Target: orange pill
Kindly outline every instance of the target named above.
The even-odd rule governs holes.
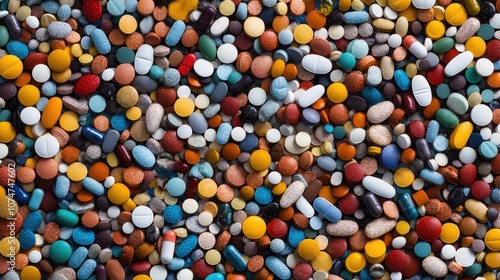
[[[316,101],[316,102],[311,105],[312,108],[316,110],[321,110],[326,106],[326,102],[325,98],[321,98]]]
[[[143,181],[144,177],[144,173],[142,169],[136,166],[130,166],[123,171],[123,179],[125,183],[126,184],[130,187],[138,187],[141,182]]]
[[[113,234],[112,239],[115,244],[120,245],[126,245],[128,240],[126,235],[120,231],[115,231]]]
[[[187,163],[188,162],[189,164],[193,164],[193,165],[199,162],[201,158],[200,159],[200,155],[197,150],[187,149],[185,152],[184,156]]]
[[[285,15],[279,15],[281,16],[277,16],[273,19],[272,26],[273,30],[277,33],[278,33],[286,28],[289,24],[289,18]]]
[[[499,88],[500,86],[500,72],[493,72],[487,79],[487,84],[491,87],[495,88]]]
[[[97,226],[99,222],[99,216],[96,212],[92,211],[88,211],[83,214],[81,220],[83,225],[88,228],[92,228]]]
[[[31,75],[29,73],[23,72],[21,75],[16,78],[15,83],[16,86],[19,87],[25,86],[25,85],[29,84],[29,83],[31,79]]]
[[[77,161],[79,156],[79,151],[76,147],[72,146],[67,146],[62,150],[61,154],[62,158],[65,163],[69,164],[73,163]]]
[[[92,164],[89,169],[89,177],[101,182],[105,180],[109,175],[109,166],[102,162],[97,162],[93,164]]]
[[[224,145],[221,152],[222,152],[222,156],[227,160],[232,160],[237,159],[240,154],[240,149],[238,145],[234,143],[228,143]]]
[[[342,143],[338,146],[337,151],[337,155],[340,159],[344,161],[348,161],[354,158],[355,154],[356,154],[356,150],[354,146],[348,143]]]
[[[363,112],[357,112],[353,115],[352,120],[353,124],[357,127],[360,128],[364,128],[367,124],[367,118],[365,113]]]
[[[441,107],[441,103],[438,98],[434,97],[431,100],[431,102],[428,106],[423,108],[423,113],[425,117],[429,119],[433,118],[433,117],[438,109]]]
[[[307,14],[307,18],[306,19],[307,23],[311,28],[315,29],[319,29],[325,26],[327,18],[318,10],[313,10]]]
[[[92,193],[85,189],[81,189],[77,194],[77,200],[81,202],[82,203],[87,203],[91,202],[94,198],[94,196]]]
[[[294,211],[293,207],[287,207],[289,208],[282,209],[279,211],[278,216],[281,220],[286,221],[287,221],[291,220],[295,212]]]
[[[298,71],[297,67],[295,64],[289,63],[285,65],[285,69],[283,73],[283,75],[285,78],[285,79],[289,81],[294,79],[297,77]]]
[[[339,198],[343,197],[349,193],[350,188],[345,184],[341,184],[340,186],[336,187],[335,186],[332,190],[333,197],[334,196],[338,198]]]
[[[219,127],[222,122],[222,117],[218,114],[216,114],[216,115],[209,119],[208,122],[209,127],[214,128],[215,128]]]
[[[424,190],[420,190],[412,194],[412,197],[418,207],[423,205],[427,203],[429,200],[429,199],[425,191]]]
[[[408,164],[412,162],[415,159],[416,153],[412,148],[408,148],[404,150],[403,150],[400,158],[403,163]]]

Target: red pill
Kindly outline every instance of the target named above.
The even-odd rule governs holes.
[[[91,23],[98,21],[102,14],[102,8],[101,4],[99,0],[83,0],[82,7],[81,9],[83,14],[87,20]]]
[[[444,245],[442,241],[439,239],[435,239],[431,244],[431,251],[435,254],[436,254],[440,253]]]
[[[466,164],[460,168],[458,179],[463,186],[470,186],[476,181],[477,173],[477,169],[476,165],[472,164]]]
[[[238,101],[235,97],[229,96],[223,99],[220,104],[221,106],[221,111],[225,114],[229,116],[233,116],[237,114],[240,108],[240,105]]]
[[[300,121],[301,113],[300,109],[298,105],[294,103],[293,103],[286,106],[284,117],[286,122],[291,125],[295,125],[299,123]]]
[[[484,56],[488,59],[492,61],[495,61],[500,60],[500,40],[491,40],[486,46],[486,50]]]
[[[85,74],[75,83],[74,88],[74,92],[78,95],[83,96],[87,96],[95,92],[98,88],[100,84],[100,77],[94,74]]]
[[[197,190],[199,182],[200,181],[196,178],[192,177],[188,179],[188,181],[187,188],[185,194],[186,198],[195,198],[197,194]]]
[[[267,234],[271,237],[274,238],[280,238],[286,235],[288,230],[288,226],[285,222],[278,218],[272,218],[268,223],[266,229]]]
[[[337,205],[339,209],[342,213],[347,214],[349,215],[354,214],[355,211],[359,209],[359,201],[358,197],[351,192],[350,192],[339,200]]]
[[[357,185],[361,183],[365,175],[363,166],[361,164],[357,163],[351,163],[344,168],[344,173],[346,181],[349,186],[353,186]]]
[[[156,96],[158,103],[165,107],[171,105],[176,101],[177,95],[175,89],[171,88],[163,87],[159,87],[156,91]]]
[[[403,108],[406,114],[411,115],[412,115],[416,112],[417,106],[417,104],[412,94],[406,92],[401,95]]]
[[[418,259],[415,255],[411,254],[407,254],[408,262],[407,266],[401,271],[402,275],[406,278],[410,278],[416,275],[420,272],[421,268],[421,260]]]
[[[182,77],[186,77],[189,73],[193,67],[193,66],[197,59],[195,55],[192,53],[190,53],[185,56],[181,63],[178,67],[178,70],[181,76]]]
[[[178,153],[183,149],[184,145],[184,140],[180,139],[177,135],[176,131],[172,130],[168,130],[170,131],[166,131],[160,143],[163,148],[164,148],[166,152],[171,153],[173,154]]]
[[[346,252],[348,244],[345,238],[337,237],[333,237],[335,238],[330,239],[329,243],[325,251],[328,254],[333,258],[338,258],[342,256]]]
[[[490,193],[490,185],[486,182],[482,180],[478,180],[474,182],[471,187],[471,194],[474,198],[478,200],[482,200],[488,197]]]
[[[431,242],[437,239],[440,235],[442,230],[441,226],[441,222],[436,218],[432,216],[425,216],[418,221],[416,227],[416,231],[419,237],[423,240],[429,242]]]
[[[193,269],[194,276],[199,279],[204,279],[210,274],[215,272],[214,267],[206,263],[204,258],[203,258],[199,260],[194,264]]]
[[[436,86],[444,82],[445,78],[444,71],[444,66],[443,66],[440,64],[437,65],[437,66],[427,71],[425,75],[429,83],[430,84]]]
[[[406,254],[406,253],[401,250],[391,250],[386,256],[385,261],[386,267],[389,271],[396,272],[400,272],[404,270],[408,264],[409,260]]]
[[[499,154],[495,156],[491,161],[492,172],[496,174],[500,174],[500,154]]]
[[[313,273],[313,271],[312,266],[308,263],[304,262],[301,262],[294,266],[292,273],[294,279],[299,280],[306,280],[311,278]]]
[[[244,123],[242,119],[241,120],[241,115],[240,114],[233,116],[233,117],[231,121],[231,126],[234,127],[243,127]]]
[[[127,166],[131,164],[132,160],[130,154],[127,150],[124,145],[121,144],[117,144],[114,150],[114,152],[122,166]]]
[[[147,258],[146,260],[136,261],[131,264],[130,269],[135,273],[144,273],[148,271],[151,267],[151,264]]]
[[[422,121],[418,120],[414,120],[410,122],[409,127],[409,135],[414,138],[424,138],[426,129],[425,126]]]

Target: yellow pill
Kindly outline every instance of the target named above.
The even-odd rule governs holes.
[[[245,208],[246,204],[246,203],[243,199],[238,197],[239,198],[234,198],[231,202],[231,207],[235,210],[241,210]]]
[[[441,21],[437,20],[431,20],[427,25],[425,30],[426,34],[430,39],[435,40],[442,38],[445,33],[445,29],[446,29],[444,25]]]
[[[329,271],[333,265],[333,261],[329,254],[323,251],[321,251],[316,258],[311,261],[311,265],[315,271]]]
[[[3,133],[0,133],[0,143],[8,143],[15,139],[16,134],[16,130],[14,126],[9,122],[5,121],[1,122],[0,123],[0,131]]]
[[[408,77],[411,79],[418,74],[418,69],[415,63],[408,63],[405,69],[405,71]]]
[[[71,111],[66,111],[60,116],[59,123],[60,127],[64,129],[64,130],[68,132],[72,132],[78,129],[79,128],[78,115],[75,113]]]
[[[141,275],[137,275],[132,279],[135,280],[151,280],[152,278],[144,274],[139,274]]]
[[[274,61],[271,70],[271,76],[274,78],[276,78],[282,75],[285,69],[285,63],[283,60],[279,59]]]
[[[11,55],[6,55],[1,58],[0,59],[0,74],[3,78],[11,80],[17,78],[22,73],[23,69],[23,63],[17,56]]]
[[[320,250],[318,243],[315,240],[311,239],[304,239],[299,243],[297,248],[297,252],[301,258],[307,261],[309,261],[314,259],[319,256]]]
[[[442,230],[440,235],[440,239],[445,243],[451,244],[452,243],[456,242],[460,236],[460,232],[459,228],[456,224],[452,223],[446,223],[442,225]]]
[[[132,212],[137,206],[135,202],[130,198],[121,205],[124,209],[124,210]],[[168,203],[168,201],[164,198],[167,204],[174,204],[178,201],[176,200],[172,203]]]
[[[285,2],[279,1],[274,7],[275,10],[278,15],[286,15],[286,14],[288,11],[288,7]]]
[[[57,83],[64,83],[68,81],[72,74],[71,68],[70,70],[69,68],[62,72],[52,72],[52,79]]]
[[[0,198],[1,198],[5,196],[6,196],[7,192],[6,193],[5,187],[1,186],[0,187]]]
[[[341,103],[346,100],[346,99],[348,95],[348,91],[346,87],[343,83],[337,82],[330,84],[327,89],[327,95],[330,101],[334,102],[335,103]]]
[[[445,8],[437,5],[432,8],[434,12],[434,19],[442,21],[445,19]]]
[[[403,11],[408,8],[411,4],[411,0],[388,0],[388,5],[394,10],[398,12]]]
[[[51,129],[57,122],[58,121],[62,111],[63,106],[62,99],[58,97],[52,97],[47,103],[42,114],[41,119],[41,123],[43,127],[47,129]]]
[[[118,24],[119,30],[123,33],[127,35],[131,34],[136,31],[137,27],[137,22],[135,18],[131,15],[125,15],[121,16]]]
[[[142,115],[140,108],[136,107],[131,107],[126,111],[126,115],[129,120],[134,121],[139,120]]]
[[[205,178],[200,181],[198,185],[198,194],[200,198],[208,200],[214,196],[216,194],[217,190],[217,185],[215,181],[209,178]]]
[[[21,87],[18,92],[18,99],[20,103],[24,106],[28,107],[29,106],[34,106],[38,101],[40,97],[40,93],[39,89],[35,86],[33,85],[24,85],[26,86]]]
[[[306,44],[310,42],[312,40],[314,33],[312,29],[309,25],[305,24],[300,24],[294,29],[293,34],[295,41],[300,44]]]
[[[496,274],[492,272],[486,272],[483,274],[483,278],[485,278],[487,280],[496,280]],[[500,257],[500,256],[496,256],[499,257]]]
[[[384,242],[382,240],[378,239],[373,239],[366,243],[364,253],[367,261],[371,264],[381,263],[384,260],[386,252],[386,246]]]
[[[68,53],[63,50],[59,49],[56,49],[49,54],[47,59],[47,63],[50,69],[55,72],[62,72],[66,71],[69,67],[71,62],[71,59]]]
[[[265,24],[263,20],[258,17],[253,17],[253,16],[247,18],[244,23],[243,26],[244,33],[249,37],[252,38],[256,38],[260,36],[265,30]]]
[[[236,8],[234,2],[230,0],[225,0],[220,3],[219,8],[220,13],[225,16],[230,16],[235,12]]]
[[[117,167],[119,163],[115,153],[111,152],[112,153],[108,153],[106,157],[106,161],[109,166],[113,168],[115,168]]]
[[[373,156],[377,156],[381,154],[381,148],[376,146],[370,146],[367,151],[369,155]]]
[[[271,161],[271,157],[269,153],[267,151],[263,150],[255,150],[251,155],[249,161],[252,168],[256,171],[261,171],[265,170],[270,167]]]
[[[486,245],[490,250],[495,251],[500,251],[500,229],[498,228],[492,228],[494,229],[490,229],[486,234],[484,238],[484,241]]]
[[[71,55],[78,58],[79,57],[83,54],[83,49],[80,44],[73,44],[71,47]]]
[[[456,128],[455,126],[455,128],[450,136],[449,140],[450,146],[451,148],[459,150],[466,146],[470,136],[472,134],[473,128],[473,124],[468,121],[460,123]]]
[[[177,115],[181,117],[187,117],[194,112],[195,106],[194,102],[190,99],[186,97],[182,97],[177,100],[174,104],[174,110]]]
[[[463,24],[467,19],[468,17],[466,8],[462,5],[458,3],[453,3],[449,5],[448,5],[445,10],[445,18],[448,23],[455,26],[459,26]]]
[[[19,275],[21,280],[40,280],[41,278],[41,274],[38,268],[34,266],[30,265],[28,265],[22,269]]]
[[[272,192],[275,195],[280,195],[284,193],[286,189],[286,184],[283,182],[281,182],[279,183],[273,187]]]
[[[0,242],[0,254],[5,257],[8,257],[14,253],[14,255],[18,253],[20,249],[20,244],[17,238],[8,236],[9,237],[4,237]]]
[[[83,55],[79,56],[78,61],[79,61],[81,65],[86,66],[90,65],[92,62],[94,58],[91,54],[81,54]]]
[[[71,164],[68,167],[66,174],[70,180],[77,182],[81,181],[87,176],[88,172],[87,168],[86,167],[83,163],[79,162],[75,162]]]
[[[266,231],[266,223],[261,217],[257,216],[249,216],[243,221],[242,226],[242,230],[245,236],[249,238],[250,239],[258,239],[262,237],[265,233]]]
[[[49,43],[47,42],[41,42],[38,47],[38,49],[41,53],[45,53],[46,54],[50,52],[51,48]]]
[[[254,194],[255,192],[253,188],[249,186],[245,186],[240,189],[240,196],[244,201],[248,201],[252,199],[254,196]]]
[[[414,179],[414,173],[408,168],[402,167],[404,168],[399,168],[394,174],[394,181],[397,186],[402,187],[407,187],[413,183]]]
[[[477,36],[473,36],[466,41],[465,45],[465,49],[471,52],[475,58],[481,57],[485,52],[486,48],[486,44],[484,40],[481,37]]]
[[[351,252],[347,257],[345,261],[345,266],[348,272],[353,273],[355,274],[359,272],[364,268],[366,264],[366,260],[362,253],[356,252]]]
[[[205,253],[205,259],[207,263],[207,264],[216,266],[215,265],[219,264],[221,260],[221,256],[220,252],[214,249],[211,249]]]
[[[132,86],[123,86],[118,90],[117,95],[117,101],[121,106],[125,108],[129,108],[136,105],[138,101],[139,97],[138,91]]]
[[[130,197],[130,192],[129,188],[125,185],[121,183],[114,183],[109,189],[107,194],[108,198],[113,204],[117,205],[121,205],[125,203]]]
[[[417,8],[416,8],[412,5],[411,5],[406,9],[404,10],[399,12],[399,16],[400,18],[402,17],[406,18],[408,22],[412,22],[416,20],[417,20]]]
[[[403,221],[399,221],[396,225],[396,231],[399,235],[403,235],[407,234],[410,230],[410,226],[408,222],[401,220]]]

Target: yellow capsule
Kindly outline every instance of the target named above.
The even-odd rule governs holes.
[[[480,6],[477,0],[465,0],[464,2],[467,9],[470,15],[474,16],[477,15],[480,11]]]
[[[322,14],[326,16],[330,15],[333,11],[334,7],[333,5],[333,1],[331,0],[322,0],[320,4],[320,9],[319,9]]]

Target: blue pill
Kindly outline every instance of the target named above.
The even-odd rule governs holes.
[[[78,247],[73,253],[68,261],[68,264],[71,268],[76,269],[79,267],[80,267],[87,257],[88,252],[87,248],[83,247]]]
[[[100,95],[99,95],[96,94],[92,96],[89,101],[89,107],[92,112],[96,113],[100,113],[104,111],[106,107],[106,100]]]
[[[261,186],[255,190],[254,197],[254,198],[258,204],[262,205],[266,205],[272,202],[274,197],[274,196],[270,187],[265,186]]]
[[[401,152],[399,148],[396,144],[392,144],[385,146],[382,150],[381,156],[381,160],[385,167],[392,170],[398,168],[400,161]]]
[[[72,234],[72,238],[75,243],[79,245],[84,246],[91,245],[95,240],[95,233],[90,229],[83,227],[78,227],[73,230]]]
[[[23,229],[34,232],[35,231],[36,231],[43,221],[43,216],[38,212],[32,212],[26,216],[23,222]]]
[[[29,203],[30,197],[28,193],[18,184],[16,182],[13,187],[8,190],[12,190],[11,191],[9,191],[9,195],[11,192],[14,193],[14,200],[15,200],[19,203],[17,204],[25,205]]]
[[[95,260],[91,259],[87,259],[81,266],[78,270],[77,273],[77,278],[81,280],[88,279],[92,274],[97,266],[97,262]]]
[[[70,179],[63,175],[61,175],[57,177],[55,186],[54,187],[54,195],[58,198],[63,198],[68,194],[70,186]]]
[[[420,173],[420,177],[424,180],[431,183],[436,185],[440,185],[444,183],[444,179],[443,175],[439,173],[429,169],[423,169]]]
[[[475,132],[471,134],[468,140],[468,141],[467,145],[472,148],[475,149],[479,148],[481,144],[482,144],[484,140],[480,133]]]
[[[96,129],[90,126],[83,126],[81,130],[81,134],[91,142],[94,144],[99,144],[103,142],[104,138],[104,134]]]
[[[71,15],[71,7],[68,5],[65,4],[60,6],[57,13],[57,17],[59,21],[65,21],[69,19]]]
[[[18,240],[21,248],[24,250],[29,250],[33,248],[35,246],[36,240],[35,234],[29,230],[21,229],[21,230],[18,236]]]
[[[247,4],[243,2],[238,5],[236,12],[236,19],[240,20],[244,20],[246,19],[248,15],[248,11]]]
[[[125,11],[125,3],[121,0],[109,0],[107,3],[106,7],[109,14],[113,16],[118,16],[122,15]]]
[[[111,126],[115,129],[120,132],[124,131],[124,130],[129,128],[129,122],[125,114],[114,114],[111,118]]]
[[[431,247],[429,243],[421,241],[416,244],[413,250],[414,250],[415,255],[421,258],[424,258],[428,256],[431,252]]]
[[[168,205],[164,210],[163,215],[166,222],[171,224],[175,224],[181,221],[182,219],[182,210],[180,206],[176,205]]]
[[[106,54],[110,52],[111,50],[111,45],[107,36],[102,29],[95,29],[91,34],[90,36],[92,40],[93,44],[98,52],[101,54]]]
[[[13,40],[8,43],[7,44],[6,48],[8,53],[9,53],[16,56],[21,59],[25,59],[28,56],[29,52],[28,46],[20,41]]]
[[[254,150],[258,145],[258,137],[254,134],[247,134],[244,139],[239,145],[241,150],[245,152],[249,152]]]
[[[237,248],[232,245],[229,245],[224,248],[223,253],[227,260],[232,264],[236,271],[243,271],[246,269],[247,263]]]
[[[278,278],[283,279],[289,279],[291,276],[291,272],[289,268],[287,267],[285,263],[284,263],[276,257],[274,256],[270,256],[266,259],[265,263],[268,269],[275,274]]]
[[[341,67],[346,70],[351,70],[355,67],[356,63],[356,59],[353,54],[352,54],[349,52],[344,52],[339,58],[337,62],[339,65]]]
[[[275,115],[277,111],[281,108],[282,102],[274,100],[275,99],[268,99],[261,107],[258,112],[259,120],[262,122],[267,122],[271,117]]]
[[[298,246],[301,241],[305,239],[305,235],[304,231],[299,229],[294,226],[291,226],[289,231],[288,234],[288,242],[291,246],[296,247]]]
[[[163,84],[168,87],[172,87],[180,83],[181,78],[180,74],[178,70],[174,68],[169,68],[165,70],[163,77]]]
[[[410,86],[410,80],[405,71],[401,69],[397,69],[394,73],[394,80],[396,84],[400,89],[404,91],[409,90]]]
[[[93,194],[97,196],[103,195],[105,191],[105,189],[103,185],[101,183],[90,177],[85,177],[82,182],[83,187]]]
[[[288,92],[288,83],[286,79],[282,76],[279,76],[271,82],[270,90],[271,92],[272,97],[277,100],[282,100],[287,96]]]
[[[385,99],[383,97],[379,90],[374,87],[366,86],[360,92],[362,98],[368,103],[371,104],[375,104],[379,103]]]
[[[186,185],[185,181],[180,178],[173,178],[169,180],[166,185],[166,189],[170,195],[175,196],[173,197],[178,197],[183,195],[186,189]]]
[[[341,219],[342,215],[341,211],[334,205],[324,198],[320,197],[317,197],[313,202],[313,206],[316,211],[322,215],[327,219],[332,222],[337,222]]]
[[[222,123],[219,127],[216,134],[216,142],[222,145],[226,144],[229,141],[232,130],[232,126],[228,123]]]
[[[364,11],[352,11],[344,14],[344,22],[348,24],[360,24],[364,22],[368,21],[369,17],[370,17],[368,13]]]
[[[185,260],[181,258],[177,257],[174,257],[170,263],[168,264],[167,268],[170,270],[176,271],[181,269],[184,268],[185,264]]]
[[[245,207],[245,212],[248,216],[257,215],[259,214],[260,210],[260,208],[258,204],[252,201],[251,201],[247,203]]]
[[[177,245],[175,251],[175,255],[180,258],[183,258],[191,254],[191,253],[196,247],[198,243],[198,238],[194,235],[190,235],[185,238],[178,244]]]
[[[219,272],[215,272],[210,274],[204,279],[207,280],[223,280],[225,279],[223,274]]]
[[[31,197],[28,204],[28,208],[32,211],[34,211],[38,210],[41,204],[44,197],[45,193],[42,189],[38,188],[34,189],[31,195]]]
[[[146,147],[142,145],[136,145],[132,150],[132,156],[135,161],[138,165],[144,169],[149,169],[153,168],[156,162],[156,158],[152,151]]]
[[[418,216],[418,212],[410,194],[408,193],[404,193],[400,195],[398,199],[398,203],[403,213],[406,217],[409,220],[413,220],[417,218]]]
[[[40,1],[42,2],[41,5],[42,9],[47,13],[53,14],[57,14],[58,8],[59,10],[60,5],[58,2],[50,0],[51,1]]]
[[[479,146],[478,151],[481,156],[486,159],[491,159],[495,157],[498,153],[498,148],[496,144],[490,141],[483,141]]]
[[[285,242],[281,239],[276,238],[271,241],[270,246],[271,251],[275,253],[279,253],[283,251],[285,248]]]
[[[336,168],[336,163],[334,159],[332,157],[328,156],[320,156],[317,160],[317,162],[318,166],[327,171],[334,171]]]
[[[178,20],[174,22],[169,31],[165,40],[167,46],[175,46],[180,40],[186,28],[185,22]]]
[[[426,139],[429,143],[433,143],[438,135],[440,126],[439,122],[436,121],[436,120],[432,120],[428,123],[425,137]]]

